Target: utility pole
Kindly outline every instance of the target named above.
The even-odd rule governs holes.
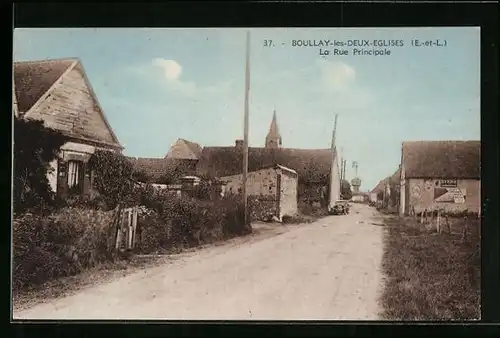
[[[338,114],[335,114],[333,131],[332,134],[332,138],[331,147],[332,151],[331,168],[330,176],[329,193],[329,204],[330,209],[332,207],[335,200],[339,199],[339,196],[334,196],[334,174],[336,151],[336,144],[335,146],[336,138],[336,134],[337,124]]]
[[[346,173],[346,166],[347,160],[344,160],[343,163],[343,178],[345,181],[346,177],[345,179]]]
[[[248,29],[246,36],[246,56],[245,79],[245,91],[244,114],[244,135],[243,158],[243,184],[242,188],[244,208],[244,218],[245,226],[249,225],[248,201],[247,194],[247,186],[248,164],[248,146],[249,112],[249,102],[250,80],[250,32]]]
[[[343,164],[344,162],[343,147],[341,147],[340,152],[340,175],[341,185],[342,187],[342,182],[344,178],[343,175]]]

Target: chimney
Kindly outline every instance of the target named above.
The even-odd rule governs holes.
[[[235,142],[235,148],[239,150],[243,150],[244,142],[244,140],[238,139]]]

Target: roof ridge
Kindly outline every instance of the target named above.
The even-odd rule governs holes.
[[[65,58],[56,58],[52,59],[34,60],[16,61],[15,60],[14,64],[18,64],[23,63],[21,64],[34,63],[41,63],[59,61],[67,61],[71,62],[76,61],[80,62],[79,58],[77,57],[67,57]]]
[[[476,142],[481,142],[481,140],[471,139],[469,140],[417,140],[405,141],[401,142],[404,144],[409,143],[433,143],[444,142],[457,143]]]
[[[294,150],[313,151],[332,151],[332,149],[330,148],[292,148],[284,147],[276,149],[264,147],[254,147],[250,146],[249,149],[269,149],[269,151],[273,151],[290,150]],[[227,145],[229,146],[206,146],[202,148],[219,148],[234,149],[235,147],[236,146],[231,146]]]

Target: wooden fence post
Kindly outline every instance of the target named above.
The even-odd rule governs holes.
[[[447,224],[447,229],[449,234],[453,234],[452,233],[451,225],[452,225],[448,217]]]
[[[114,227],[113,232],[113,244],[115,248],[115,250],[118,249],[118,241],[120,236],[119,231],[120,233],[122,214],[121,216],[122,208],[121,204],[118,204],[116,208],[116,217],[113,223]]]
[[[132,223],[133,209],[131,208],[128,209],[127,229],[127,239],[126,248],[129,249],[131,248],[132,244]]]
[[[133,208],[132,228],[132,243],[131,247],[134,248],[135,248],[136,243],[137,239],[136,237],[137,235],[137,230],[138,212],[138,208],[137,206]]]
[[[463,242],[466,242],[468,238],[468,228],[469,224],[467,215],[464,215],[463,218],[464,222],[464,226],[463,230],[462,239]]]
[[[439,208],[437,211],[437,221],[436,226],[438,234],[439,233],[441,232],[440,221],[441,211]]]

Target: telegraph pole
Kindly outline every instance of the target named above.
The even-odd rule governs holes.
[[[344,159],[343,148],[342,146],[340,153],[340,174],[341,184],[344,179]]]
[[[243,158],[243,184],[242,188],[244,208],[244,216],[245,226],[249,225],[249,220],[247,190],[248,161],[248,146],[249,112],[249,102],[250,80],[250,31],[248,30],[246,35],[247,39],[246,44],[246,57],[245,80],[245,91],[244,114],[244,135]]]
[[[332,159],[330,176],[329,193],[329,203],[331,208],[335,200],[339,198],[337,195],[337,197],[333,196],[334,192],[334,184],[333,186],[334,178],[334,173],[336,152],[335,151],[336,134],[337,124],[338,114],[335,114],[334,122],[334,126],[332,136],[331,148],[332,150]]]

